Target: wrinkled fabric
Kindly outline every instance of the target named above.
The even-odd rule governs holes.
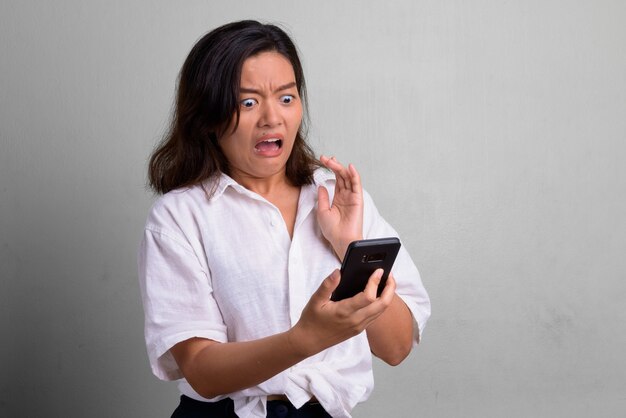
[[[139,277],[145,315],[145,338],[152,372],[162,380],[178,380],[181,393],[197,400],[206,400],[196,393],[183,377],[169,350],[177,343],[193,337],[206,338],[220,342],[253,340],[286,331],[296,324],[305,305],[324,278],[341,265],[330,245],[323,237],[316,220],[317,189],[320,184],[326,186],[332,199],[335,181],[333,175],[322,169],[315,172],[315,184],[301,187],[293,238],[290,237],[279,210],[261,196],[246,189],[224,174],[216,182],[170,192],[155,201],[147,221],[139,254]],[[237,414],[241,417],[265,417],[266,397],[272,394],[285,394],[296,407],[314,396],[333,417],[348,417],[356,404],[367,399],[373,387],[370,350],[365,333],[356,336],[311,357],[256,386],[212,399],[233,398]],[[430,314],[430,303],[417,269],[403,245],[392,270],[397,283],[397,293],[409,307],[414,319],[416,344]],[[364,238],[397,236],[396,232],[379,214],[369,195],[364,192]],[[209,198],[207,190],[214,191]]]

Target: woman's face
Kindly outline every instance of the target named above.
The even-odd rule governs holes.
[[[226,132],[219,140],[219,144],[228,160],[231,176],[240,183],[246,183],[246,180],[267,179],[276,176],[285,176],[285,167],[292,150],[295,138],[302,120],[302,107],[292,66],[288,59],[276,52],[264,52],[248,58],[244,62],[241,75],[239,104],[240,108],[240,117],[237,129],[233,132],[235,116]]]

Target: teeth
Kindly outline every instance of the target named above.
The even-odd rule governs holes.
[[[277,142],[280,140],[277,138],[272,138],[268,139],[261,142]]]

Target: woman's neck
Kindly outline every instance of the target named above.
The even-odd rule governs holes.
[[[295,188],[291,183],[284,172],[278,173],[271,176],[260,178],[251,176],[244,173],[235,173],[231,173],[231,177],[238,183],[247,189],[267,198],[278,195],[282,195],[286,192]]]
[[[282,175],[277,175],[264,178],[257,178],[249,176],[235,174],[232,178],[244,187],[258,194],[274,205],[280,212],[285,223],[288,234],[292,239],[294,230],[300,192],[300,188],[293,185],[283,172]]]

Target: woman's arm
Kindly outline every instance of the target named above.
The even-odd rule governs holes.
[[[326,188],[320,187],[318,194],[318,222],[325,238],[330,242],[338,257],[342,259],[348,246],[351,241],[362,239],[363,217],[363,194],[360,176],[354,166],[345,167],[333,158],[321,156],[320,161],[335,173],[336,179],[335,194],[331,205]],[[413,329],[413,318],[408,308],[399,296],[394,294],[392,302],[388,309],[375,321],[367,328],[368,339],[372,353],[391,365],[398,365],[410,352],[412,347]],[[395,292],[395,282],[391,274],[387,282],[387,287],[392,286]]]
[[[371,276],[365,291],[351,298],[336,302],[330,301],[330,296],[339,283],[339,274],[337,270],[324,280],[307,304],[298,323],[288,331],[253,341],[221,343],[201,338],[194,338],[178,343],[170,350],[184,376],[195,391],[204,397],[209,398],[254,386],[272,377],[304,359],[360,333],[376,320],[394,300],[395,284],[387,285],[379,298],[375,297],[381,275],[379,271]]]
[[[221,343],[201,338],[194,338],[178,343],[170,350],[185,378],[198,394],[207,398],[212,398],[219,395],[232,392],[256,385],[264,381],[297,363],[307,357],[293,342],[289,331],[258,340],[243,342]]]
[[[412,349],[413,341],[413,318],[409,309],[402,299],[394,293],[392,301],[388,308],[374,321],[369,325],[366,331],[372,353],[387,363],[393,366],[400,364],[408,355]],[[395,280],[390,272],[387,283],[392,282],[395,289]]]

